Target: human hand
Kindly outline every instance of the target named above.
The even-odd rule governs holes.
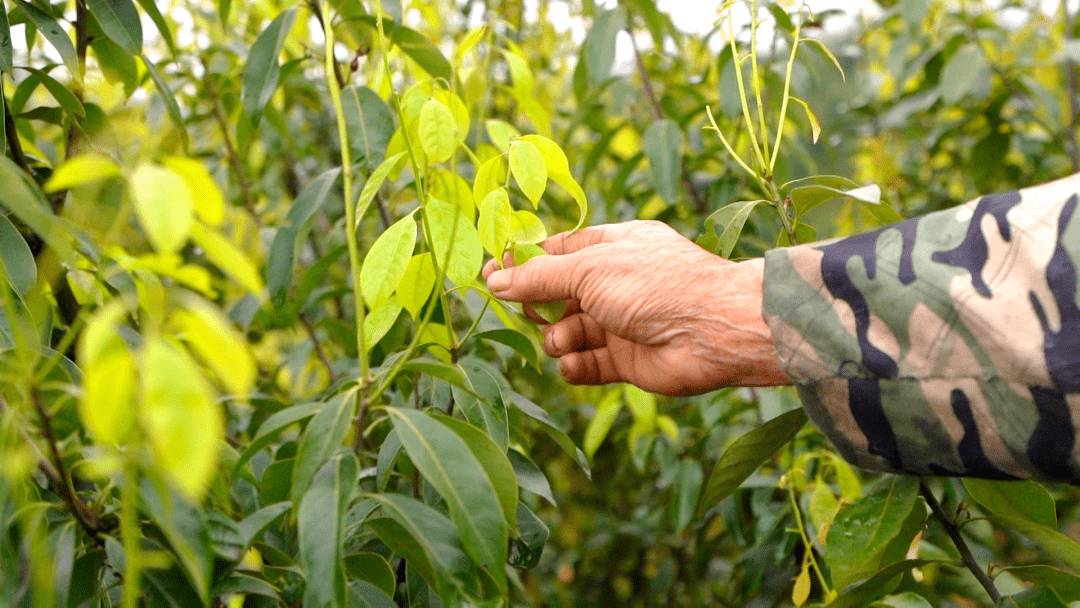
[[[736,264],[709,253],[661,222],[633,221],[620,224],[602,225],[551,237],[541,245],[549,255],[535,258],[519,267],[499,270],[495,260],[488,262],[483,273],[493,294],[502,299],[524,303],[531,319],[542,321],[527,307],[531,303],[568,300],[565,317],[544,327],[544,351],[559,360],[560,375],[572,384],[631,383],[651,392],[673,395],[698,394],[725,386],[765,386],[791,384],[779,365],[769,329],[761,315],[764,262],[761,258]]]

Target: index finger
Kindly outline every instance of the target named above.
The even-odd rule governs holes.
[[[565,232],[554,235],[547,239],[539,246],[550,255],[563,255],[573,253],[585,248],[596,244],[613,242],[622,239],[634,229],[634,222],[626,222],[617,224],[608,224],[589,227],[573,232]]]

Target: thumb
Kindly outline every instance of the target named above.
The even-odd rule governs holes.
[[[577,291],[582,271],[583,258],[577,254],[540,256],[532,259],[520,266],[508,268],[491,273],[487,278],[488,287],[497,298],[524,303],[543,302],[573,299]]]

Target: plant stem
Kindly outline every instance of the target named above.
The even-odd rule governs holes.
[[[310,338],[313,344],[317,356],[327,370],[331,384],[333,384],[337,379],[330,360],[318,339],[314,328],[304,314],[300,314],[299,318]]]
[[[763,172],[768,168],[757,138],[747,99],[740,58],[734,29],[731,8],[728,12],[728,20],[729,40],[732,53],[737,83],[739,88],[739,93],[744,119],[747,124],[747,129],[751,142],[753,156]]]
[[[956,525],[949,519],[947,514],[938,502],[932,492],[924,482],[920,480],[920,492],[950,538],[960,553],[962,562],[972,573],[988,594],[995,606],[1001,601],[1002,597],[991,578],[981,567],[975,559]]]
[[[364,330],[365,307],[360,278],[361,265],[356,233],[355,209],[353,203],[353,184],[351,150],[349,145],[347,125],[341,99],[341,88],[335,75],[336,71],[334,53],[334,34],[329,12],[328,2],[324,1],[320,5],[325,41],[325,57],[326,79],[337,118],[344,193],[346,224],[346,235],[353,289],[357,339],[357,351],[360,364],[360,374],[359,383],[362,394],[368,383],[368,363]]]
[[[33,403],[40,420],[45,441],[48,443],[52,459],[57,491],[65,501],[79,525],[92,537],[97,538],[101,531],[100,519],[96,513],[86,507],[77,496],[70,474],[67,470],[59,450],[49,414],[44,406],[36,389],[31,391]]]
[[[755,95],[760,126],[763,151],[764,156],[769,157],[769,139],[767,126],[764,113],[764,106],[762,100],[762,90],[763,84],[760,77],[758,65],[756,32],[759,24],[757,17],[757,5],[756,0],[751,0],[751,56],[753,87]],[[769,173],[771,176],[772,170],[771,164]],[[778,128],[783,129],[782,122]]]
[[[262,221],[256,209],[256,204],[246,174],[246,170],[231,136],[227,120],[220,105],[218,92],[212,83],[209,70],[207,70],[205,80],[207,89],[210,94],[210,101],[212,108],[212,113],[221,131],[225,145],[228,159],[239,184],[244,200],[245,207],[251,215],[257,227],[262,228]]]
[[[141,599],[140,580],[142,566],[141,561],[141,534],[136,505],[138,498],[138,490],[136,486],[137,476],[133,465],[127,464],[124,468],[124,478],[120,489],[121,499],[121,526],[122,542],[125,554],[124,588],[122,608],[137,608]]]
[[[790,88],[792,79],[793,67],[800,41],[801,29],[803,19],[801,9],[797,16],[793,38],[791,51],[786,68],[786,74],[780,114],[777,129],[777,133],[770,161],[768,167],[768,172],[770,176],[773,172],[777,159],[783,136],[787,110],[790,97]]]
[[[30,167],[21,145],[10,108],[10,104],[7,99],[3,91],[3,84],[0,80],[0,102],[3,106],[3,117],[5,128],[5,135],[12,160],[29,175],[33,177],[34,173]]]
[[[797,525],[809,561],[823,590],[826,601],[830,602],[836,597],[836,592],[829,587],[815,558],[812,545],[807,535],[795,494],[794,489],[789,489],[788,493],[791,501],[793,515]]]

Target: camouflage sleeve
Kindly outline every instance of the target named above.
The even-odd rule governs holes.
[[[1080,319],[1077,274],[1080,263],[1080,216],[1077,212],[1080,174],[1017,192],[986,196],[959,207],[912,219],[873,232],[827,242],[775,250],[767,254],[763,314],[771,327],[784,370],[795,381],[806,411],[846,458],[860,467],[927,475],[968,476],[1003,479],[1035,477],[1080,483]]]

